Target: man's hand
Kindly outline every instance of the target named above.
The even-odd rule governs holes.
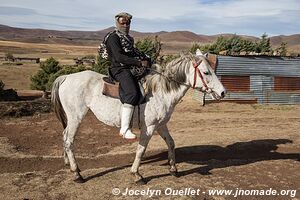
[[[144,67],[149,68],[150,66],[150,62],[146,60],[142,60],[141,62],[141,66]]]

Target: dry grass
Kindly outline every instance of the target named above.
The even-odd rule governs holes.
[[[2,80],[5,84],[5,89],[14,88],[12,89],[23,90],[30,89],[30,83],[31,83],[30,79],[31,75],[35,74],[38,70],[39,68],[39,64],[25,63],[22,65],[10,65],[1,63],[0,66],[0,80]]]
[[[70,45],[52,44],[46,44],[28,43],[9,41],[0,41],[0,48],[1,52],[0,53],[3,53],[3,51],[6,51],[19,54],[33,54],[36,56],[44,57],[46,55],[56,54],[60,55],[63,54],[68,55],[95,54],[96,52],[96,46],[74,46]]]
[[[53,57],[60,62],[61,65],[70,65],[75,64],[73,59],[78,57],[82,57],[88,55],[96,55],[97,52],[96,47],[90,46],[77,46],[54,44],[41,44],[29,43],[6,41],[0,41],[0,56],[4,57],[6,53],[10,52],[16,57],[37,57],[41,58],[41,61],[45,61],[48,58]],[[26,90],[30,89],[30,77],[34,74],[39,70],[39,64],[31,62],[22,62],[23,65],[18,65],[15,63],[8,63],[3,60],[0,64],[0,79],[5,83],[6,89],[11,88],[19,90]]]

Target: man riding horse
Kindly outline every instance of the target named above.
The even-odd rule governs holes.
[[[108,59],[111,63],[111,66],[109,68],[109,73],[112,78],[119,82],[120,91],[119,91],[120,99],[123,105],[121,115],[121,125],[120,134],[123,138],[128,139],[136,139],[136,135],[130,130],[130,122],[132,118],[134,107],[139,104],[141,96],[138,79],[145,74],[138,74],[139,68],[146,68],[150,66],[150,62],[149,57],[139,51],[138,49],[134,48],[134,40],[129,34],[130,26],[132,15],[123,12],[115,15],[116,25],[116,29],[105,37],[104,42],[106,46]]]

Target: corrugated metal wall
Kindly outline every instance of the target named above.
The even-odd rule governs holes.
[[[219,62],[216,73],[227,90],[227,94],[223,101],[250,102],[273,104],[300,104],[300,58],[268,57],[244,57],[218,56]],[[202,95],[196,90],[194,97],[196,99],[201,100]],[[205,100],[212,100],[210,96],[206,95]]]

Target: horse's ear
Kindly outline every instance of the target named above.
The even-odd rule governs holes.
[[[200,49],[197,49],[196,52],[196,56],[203,56],[203,54]]]

